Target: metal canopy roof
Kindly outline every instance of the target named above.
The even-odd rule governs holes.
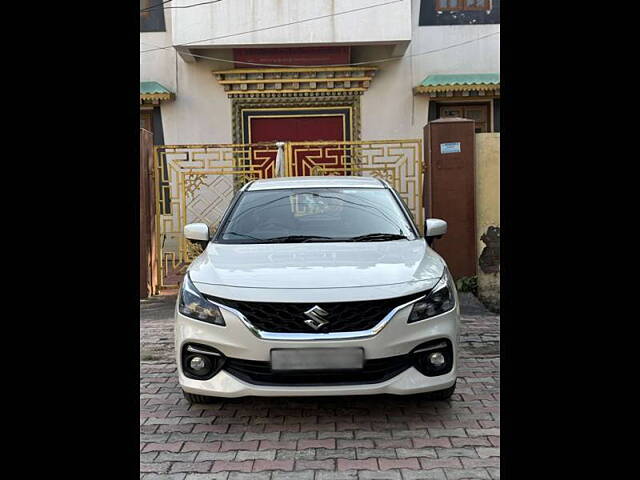
[[[444,93],[448,95],[458,94],[467,95],[471,92],[481,95],[499,95],[500,83],[500,73],[475,73],[473,74],[436,74],[428,75],[419,85],[414,88],[414,93],[424,93],[431,94]]]
[[[159,83],[154,81],[147,81],[145,82],[140,82],[140,103],[157,103],[163,100],[171,100],[176,96],[165,87]]]

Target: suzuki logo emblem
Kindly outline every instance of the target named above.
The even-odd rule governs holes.
[[[324,317],[330,314],[317,305],[303,313],[310,319],[305,320],[305,323],[314,329],[317,330],[329,323]]]

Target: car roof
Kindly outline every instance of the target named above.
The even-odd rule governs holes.
[[[303,177],[286,177],[257,180],[248,184],[247,190],[252,191],[276,189],[303,188],[343,187],[352,188],[386,188],[385,183],[378,179],[373,177],[339,176],[307,176]]]

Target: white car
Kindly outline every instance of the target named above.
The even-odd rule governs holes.
[[[426,221],[427,239],[421,236],[406,205],[386,182],[372,177],[331,177],[283,178],[254,181],[245,185],[235,196],[212,237],[206,224],[185,225],[184,235],[193,242],[200,242],[206,250],[191,263],[178,295],[175,318],[175,342],[179,381],[188,402],[203,403],[214,397],[265,396],[301,396],[427,393],[428,398],[448,399],[455,390],[459,331],[459,304],[455,285],[443,259],[429,247],[430,240],[446,233],[446,222],[434,218]]]

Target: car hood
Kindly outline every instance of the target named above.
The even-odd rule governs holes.
[[[333,290],[342,301],[372,298],[389,298],[405,295],[433,287],[443,273],[444,263],[439,255],[426,246],[424,238],[411,241],[405,240],[377,242],[297,243],[273,244],[220,244],[210,243],[205,252],[196,259],[189,268],[190,277],[198,289],[205,294],[241,300],[288,301],[313,301],[321,290]]]

